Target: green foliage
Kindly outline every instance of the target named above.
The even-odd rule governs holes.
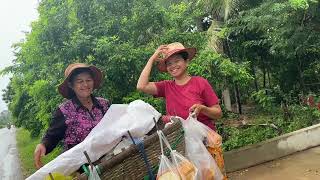
[[[189,72],[194,75],[198,75],[204,77],[217,86],[223,84],[223,83],[228,84],[232,84],[237,83],[241,84],[241,86],[245,87],[249,85],[249,84],[253,79],[252,75],[248,71],[248,63],[234,63],[229,59],[222,56],[211,51],[206,50],[201,52],[191,63],[189,68]]]
[[[275,97],[274,97],[269,94],[267,94],[268,90],[269,89],[264,89],[260,90],[258,92],[254,92],[251,97],[256,101],[258,105],[259,105],[265,110],[270,112],[273,108],[275,105]]]
[[[293,8],[297,10],[298,9],[300,9],[307,10],[309,6],[308,1],[309,0],[289,0],[290,3]],[[317,2],[315,1],[314,1],[312,2]]]
[[[290,132],[306,127],[316,124],[320,123],[320,113],[318,109],[314,108],[307,107],[294,105],[289,107],[289,112],[292,114],[293,118],[291,121],[289,126],[287,127],[286,132]]]
[[[258,126],[249,127],[244,129],[240,129],[232,127],[224,128],[223,132],[221,132],[222,135],[223,133],[226,137],[223,143],[223,147],[224,151],[227,151],[238,148],[248,145],[257,143],[274,137],[277,136],[277,131],[275,131],[272,127],[268,127],[260,126],[256,125]]]
[[[320,113],[318,109],[314,108],[307,107],[299,105],[292,105],[288,107],[290,114],[291,119],[287,119],[279,112],[282,111],[278,108],[272,108],[276,113],[264,115],[255,115],[253,118],[256,120],[253,122],[258,125],[239,127],[239,128],[234,127],[218,126],[218,131],[222,136],[224,141],[223,144],[223,150],[227,151],[238,148],[248,145],[257,143],[280,135],[298,130],[313,125],[320,123]],[[271,126],[269,125],[274,124],[277,128]],[[265,124],[263,125],[259,125],[257,124]]]
[[[311,90],[315,90],[315,86],[306,86],[306,84],[311,84],[319,79],[319,73],[316,73],[315,68],[320,56],[319,43],[316,39],[320,38],[320,33],[317,27],[319,27],[319,1],[307,0],[301,0],[279,1],[269,0],[264,3],[256,7],[246,11],[241,12],[239,17],[229,20],[227,26],[228,30],[227,37],[231,48],[230,50],[235,59],[250,59],[254,69],[258,68],[262,70],[265,77],[267,73],[274,79],[274,84],[278,84],[284,92],[292,90],[298,93],[304,93]]]

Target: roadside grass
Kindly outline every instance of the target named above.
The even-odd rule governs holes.
[[[22,128],[18,128],[16,136],[17,144],[19,155],[23,177],[25,178],[29,176],[34,173],[36,169],[34,165],[34,161],[33,156],[36,145],[40,142],[40,137],[36,138],[31,138],[30,136],[30,132],[27,130]],[[55,148],[55,150],[43,158],[43,164],[47,163],[49,162],[60,154],[62,149],[61,147],[57,147],[59,148]]]
[[[232,114],[225,118],[221,120],[222,124],[217,124],[218,133],[223,136],[223,147],[224,151],[228,151],[264,141],[272,138],[304,128],[320,123],[320,111],[317,109],[299,105],[292,105],[288,107],[288,112],[287,116],[282,112],[280,108],[274,108],[273,112],[268,112],[260,110],[251,112],[241,116]]]

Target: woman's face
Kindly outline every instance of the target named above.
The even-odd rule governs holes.
[[[77,97],[83,98],[87,98],[87,97],[91,96],[91,95],[93,91],[94,86],[94,82],[93,77],[89,74],[91,73],[84,72],[79,74],[78,74],[71,83],[71,87],[75,93]]]
[[[187,71],[188,62],[182,58],[182,57],[179,53],[168,58],[166,62],[166,67],[169,74],[174,78],[180,77],[180,76],[185,74]]]

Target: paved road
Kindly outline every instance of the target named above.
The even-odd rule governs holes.
[[[10,130],[6,128],[2,128],[1,130],[0,128],[0,180],[19,180],[23,179],[21,175],[20,163],[19,162],[18,152],[16,146],[16,141],[15,137],[16,130],[15,128],[11,128]]]
[[[283,158],[252,167],[247,169],[228,174],[230,180],[320,180],[320,146],[313,148],[300,152],[288,156]]]

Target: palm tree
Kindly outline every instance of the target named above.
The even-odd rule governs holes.
[[[197,4],[204,8],[212,17],[211,25],[208,30],[207,33],[209,37],[208,39],[207,48],[217,53],[226,55],[232,60],[232,54],[229,48],[228,41],[228,37],[224,39],[219,38],[218,33],[220,32],[224,25],[229,19],[231,17],[241,11],[256,6],[262,2],[262,0],[204,0],[197,0]],[[229,85],[225,80],[224,86],[224,90],[222,94],[223,98],[223,102],[227,110],[232,111],[231,104]],[[238,108],[238,111],[241,115],[241,105],[239,91],[238,86],[239,85],[235,84],[235,91]]]
[[[207,48],[214,51],[215,52],[221,54],[226,54],[225,50],[224,49],[224,41],[218,37],[218,34],[221,30],[223,26],[229,18],[230,14],[234,12],[237,8],[237,1],[239,0],[198,0],[196,5],[203,7],[207,13],[212,14],[210,15],[211,21],[211,25],[208,30],[207,33],[209,38],[208,39]],[[222,94],[223,100],[223,102],[227,110],[230,111],[232,110],[231,107],[230,92],[227,83],[223,83],[225,88]]]

